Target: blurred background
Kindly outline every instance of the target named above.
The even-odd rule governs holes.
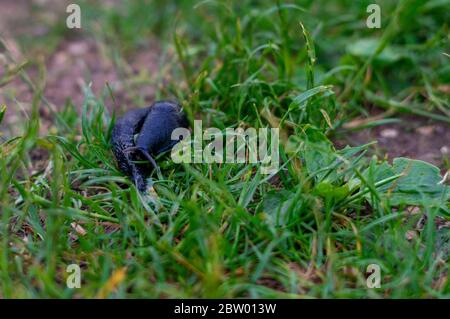
[[[41,130],[47,131],[55,122],[51,109],[67,113],[79,111],[84,98],[83,87],[90,83],[95,95],[103,95],[107,108],[122,111],[131,107],[149,105],[155,98],[176,97],[183,100],[193,94],[192,83],[205,71],[209,72],[205,83],[214,83],[214,76],[229,70],[238,75],[216,78],[225,85],[238,84],[244,56],[262,60],[278,70],[274,73],[268,68],[259,72],[270,80],[287,79],[299,89],[306,88],[307,53],[299,22],[303,22],[315,45],[316,62],[313,70],[316,82],[334,85],[333,89],[339,98],[338,126],[345,131],[334,130],[336,145],[357,144],[378,139],[379,152],[397,156],[409,156],[429,161],[442,166],[449,151],[449,109],[450,77],[448,29],[449,2],[444,0],[424,1],[375,1],[381,8],[381,29],[370,29],[366,26],[367,6],[374,1],[291,1],[287,3],[268,1],[150,1],[146,0],[124,1],[77,1],[81,9],[81,29],[69,29],[66,25],[66,8],[72,1],[40,0],[1,0],[0,29],[2,41],[0,74],[7,75],[0,88],[0,103],[9,106],[2,127],[12,136],[22,121],[32,100],[31,86],[13,73],[23,69],[36,81],[38,64],[45,65],[45,97],[52,106],[39,108],[42,121]],[[219,109],[226,104],[225,99],[211,102],[210,95],[196,111],[208,113],[207,109]],[[393,109],[390,104],[393,100],[407,107]],[[389,118],[400,115],[406,120],[401,122]],[[384,50],[372,57],[379,45]],[[270,53],[276,47],[277,55]],[[250,103],[251,97],[242,104]]]

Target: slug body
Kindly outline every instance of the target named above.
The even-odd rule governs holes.
[[[156,102],[151,108],[151,112],[146,117],[136,141],[136,148],[141,151],[145,151],[155,156],[172,148],[178,141],[171,140],[172,131],[179,127],[188,128],[188,122],[179,105],[173,102],[164,102]]]
[[[144,175],[143,169],[133,162],[135,159],[132,154],[128,152],[124,152],[124,150],[135,146],[134,137],[139,131],[146,117],[150,111],[150,107],[128,111],[123,117],[117,120],[112,132],[112,149],[117,161],[119,169],[125,174],[131,177],[139,189],[145,189],[145,181],[143,177]]]
[[[112,148],[120,170],[125,174],[131,177],[139,190],[139,191],[144,192],[146,188],[145,180],[149,173],[148,165],[142,165],[134,162],[145,159],[150,161],[153,167],[157,169],[157,165],[153,158],[163,152],[170,150],[179,140],[171,141],[171,135],[173,130],[179,127],[188,128],[188,123],[187,119],[181,108],[181,106],[174,102],[164,101],[155,102],[152,106],[127,112],[121,119],[117,120],[112,132]]]

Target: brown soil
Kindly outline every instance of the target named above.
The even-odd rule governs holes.
[[[374,141],[378,142],[372,149],[373,153],[383,157],[385,156],[391,159],[398,157],[405,157],[422,160],[433,164],[439,166],[444,169],[446,160],[450,159],[450,125],[417,117],[409,116],[402,116],[400,123],[391,124],[379,126],[371,129],[366,129],[355,132],[346,133],[338,137],[335,143],[339,149],[347,145],[355,146]]]
[[[79,30],[74,31],[75,36],[63,39],[54,52],[23,52],[17,41],[18,37],[25,35],[44,36],[49,30],[42,24],[42,20],[53,21],[66,18],[65,7],[72,1],[42,0],[25,1],[21,0],[2,0],[0,4],[0,36],[6,43],[8,51],[15,63],[5,57],[5,51],[0,53],[11,67],[25,61],[43,60],[46,67],[46,82],[44,96],[53,106],[57,110],[62,110],[69,99],[80,111],[84,98],[83,88],[90,84],[95,95],[100,96],[105,92],[107,83],[112,90],[115,104],[107,93],[105,96],[105,105],[110,109],[119,107],[125,109],[143,105],[133,105],[132,98],[125,88],[129,87],[127,75],[119,73],[118,69],[102,45],[96,41],[89,35]],[[32,91],[23,79],[18,76],[5,87],[0,87],[0,105],[6,104],[7,110],[2,127],[8,128],[11,135],[15,133],[16,124],[20,124],[30,111],[33,96]],[[158,46],[152,43],[152,50],[145,50],[125,61],[128,74],[136,74],[144,70],[150,74],[156,71],[158,59]],[[138,94],[147,105],[154,99],[154,88],[147,84],[133,85],[133,94]],[[40,108],[42,133],[46,132],[53,121],[51,113],[46,105],[42,104]],[[34,64],[26,68],[26,72],[34,82],[38,81],[37,74],[37,68]],[[0,58],[0,77],[6,70]],[[40,6],[41,10],[36,11],[32,6]],[[35,14],[44,11],[45,17]]]

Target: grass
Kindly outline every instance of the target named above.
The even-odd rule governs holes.
[[[156,98],[176,97],[184,106],[191,121],[202,118],[204,127],[254,127],[281,126],[281,168],[273,177],[260,174],[259,164],[206,164],[176,165],[166,157],[159,160],[164,178],[152,177],[153,193],[143,197],[117,169],[110,147],[111,128],[117,115],[131,106],[120,105],[113,115],[106,106],[115,89],[105,87],[104,94],[96,97],[86,85],[82,110],[67,102],[63,112],[55,112],[55,124],[47,134],[40,132],[39,108],[51,106],[44,99],[45,66],[29,57],[40,69],[38,78],[28,79],[27,68],[8,59],[12,71],[0,80],[0,85],[7,85],[14,76],[26,78],[34,93],[32,108],[19,136],[2,136],[0,164],[0,298],[71,298],[190,297],[223,298],[450,298],[448,275],[449,228],[438,227],[450,219],[449,187],[442,183],[439,169],[424,162],[398,159],[389,165],[384,159],[368,156],[371,144],[336,150],[330,138],[347,132],[344,125],[359,117],[369,116],[372,105],[388,110],[380,125],[405,112],[443,122],[450,123],[448,98],[442,88],[449,83],[448,46],[448,1],[381,1],[383,28],[376,30],[365,28],[366,7],[371,1],[338,0],[291,3],[211,1],[158,4],[141,0],[108,9],[82,2],[84,36],[97,39],[122,75],[129,94],[142,106],[135,83],[141,81],[156,88]],[[147,49],[148,38],[157,39],[161,50],[159,74],[134,74],[127,71],[128,57]],[[74,262],[82,267],[81,289],[68,289],[66,267]],[[367,289],[366,272],[368,264],[379,264],[382,276],[380,289]],[[64,31],[55,30],[48,37],[59,37]],[[34,42],[25,43],[33,51]]]

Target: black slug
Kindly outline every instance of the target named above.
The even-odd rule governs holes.
[[[134,147],[134,135],[138,133],[146,117],[150,111],[150,107],[128,111],[123,117],[117,120],[112,131],[112,149],[117,161],[119,169],[125,174],[131,177],[136,185],[140,190],[145,188],[145,180],[143,176],[142,168],[137,166],[133,161],[135,160],[130,153],[124,152],[126,148]]]
[[[125,174],[131,177],[139,190],[139,191],[144,192],[146,188],[145,180],[149,173],[148,167],[135,163],[135,161],[145,159],[149,160],[153,167],[157,169],[157,165],[153,158],[163,152],[170,150],[178,141],[171,141],[171,135],[173,130],[179,127],[188,128],[188,121],[179,104],[175,102],[167,101],[154,102],[152,106],[127,112],[121,119],[117,120],[112,132],[112,148],[120,170]],[[137,134],[136,143],[134,136]]]

